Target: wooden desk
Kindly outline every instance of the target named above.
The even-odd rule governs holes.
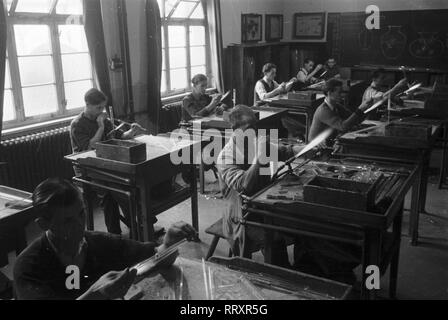
[[[133,164],[115,161],[97,157],[95,150],[79,153],[64,157],[82,170],[81,182],[84,195],[88,204],[88,211],[87,228],[93,231],[92,194],[92,187],[102,187],[113,192],[121,193],[127,197],[131,214],[131,238],[143,241],[154,240],[154,230],[153,225],[156,220],[154,216],[191,197],[192,215],[192,225],[198,231],[198,215],[197,190],[195,168],[193,161],[196,153],[200,152],[203,141],[197,140],[184,139],[180,142],[173,141],[168,136],[160,136],[140,135],[133,140],[146,143],[147,158],[144,162]],[[158,201],[151,199],[150,188],[175,176],[184,168],[189,168],[192,172],[192,180],[189,187],[176,190],[165,199]],[[170,160],[172,155],[180,154],[180,152],[190,152],[190,164],[175,164]]]
[[[427,127],[431,128],[431,137],[427,140],[420,140],[413,138],[385,136],[385,129],[386,123],[377,124],[369,128],[347,133],[338,138],[337,145],[341,146],[337,152],[342,155],[347,156],[358,156],[370,158],[376,160],[380,160],[418,164],[420,168],[418,176],[418,183],[413,190],[412,203],[416,203],[416,207],[411,207],[411,218],[409,232],[412,245],[416,245],[418,240],[418,228],[419,214],[425,210],[430,154],[439,133],[443,126],[444,121],[421,118],[409,118],[399,122],[411,125]]]
[[[324,94],[316,94],[316,100],[308,103],[300,100],[288,99],[287,93],[285,94],[270,98],[262,101],[271,107],[282,108],[287,110],[288,114],[304,116],[305,120],[305,142],[309,141],[308,140],[308,133],[311,126],[314,113],[318,106],[322,104],[324,100]]]
[[[33,210],[30,193],[4,186],[0,186],[0,238],[3,241],[0,241],[0,267],[8,263],[4,258],[8,253],[10,251],[15,250],[17,255],[27,246],[25,227],[29,222],[36,218],[36,211]]]
[[[226,299],[237,300],[256,300],[260,299],[275,300],[339,300],[346,299],[351,289],[351,286],[337,282],[274,266],[260,263],[245,258],[230,258],[213,257],[205,263],[212,273],[212,280],[214,287],[212,300],[222,300]],[[205,284],[201,260],[192,259],[185,257],[178,257],[174,265],[152,278],[145,278],[135,285],[143,292],[142,300],[159,300],[163,299],[178,300],[206,300]]]
[[[311,162],[299,170],[299,176],[292,174],[286,175],[252,196],[245,199],[242,223],[251,226],[265,229],[265,262],[270,263],[272,258],[272,239],[274,231],[295,235],[319,238],[344,243],[348,243],[358,246],[362,249],[362,261],[363,279],[361,283],[365,283],[366,277],[365,270],[368,265],[378,265],[383,272],[391,265],[390,285],[389,289],[391,297],[395,297],[397,279],[404,197],[409,190],[416,182],[418,170],[418,165],[407,165],[383,162],[375,162],[374,166],[385,175],[398,177],[396,188],[387,188],[391,194],[392,203],[388,207],[377,213],[347,209],[336,207],[304,202],[303,197],[303,185],[315,176],[311,168],[320,162]],[[332,166],[352,166],[359,171],[365,171],[372,165],[372,161],[353,158],[332,158],[328,163]],[[280,189],[289,191],[286,195],[282,192],[283,196],[288,196],[289,200],[273,200],[268,194],[277,194]],[[362,290],[363,297],[375,298],[375,290],[366,291],[363,285]],[[262,218],[262,222],[254,222],[252,217],[257,218]],[[281,188],[283,184],[291,186]],[[392,226],[392,232],[387,231]],[[382,247],[387,250],[382,253]],[[305,169],[305,173],[300,172]]]

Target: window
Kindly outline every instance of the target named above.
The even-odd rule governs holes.
[[[210,75],[208,32],[204,9],[200,0],[158,0],[162,21],[162,58],[163,56],[161,87],[162,96],[167,96],[182,93],[191,90],[191,85],[190,80],[196,74],[201,73],[206,75]]]
[[[85,92],[93,86],[93,73],[84,28],[82,24],[82,15],[83,11],[82,0],[6,0],[8,11],[7,23],[8,27],[7,54],[5,79],[4,104],[4,115],[3,119],[5,128],[76,114],[84,105],[83,97]]]

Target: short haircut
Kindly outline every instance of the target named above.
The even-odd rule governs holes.
[[[276,69],[278,67],[275,64],[271,63],[267,63],[263,66],[262,70],[263,74],[269,73],[272,69]]]
[[[381,68],[376,69],[374,72],[373,72],[371,77],[372,79],[376,79],[384,75],[385,75],[386,72],[385,69]]]
[[[314,62],[314,60],[309,58],[306,58],[304,61],[304,65],[310,63],[310,62]]]
[[[69,206],[73,204],[78,200],[81,199],[80,192],[70,181],[60,178],[49,178],[39,184],[35,189],[32,195],[33,206],[37,208],[39,216],[50,220],[52,217],[52,212],[47,208],[58,206],[58,207]]]
[[[104,93],[99,90],[95,88],[92,88],[85,93],[84,98],[86,104],[91,105],[97,105],[105,101],[107,101],[107,97]]]
[[[192,84],[195,86],[200,83],[205,81],[206,83],[208,79],[207,78],[204,74],[196,74],[191,80]]]
[[[253,121],[256,121],[256,119],[254,111],[249,107],[245,105],[239,104],[234,107],[229,114],[229,121],[233,130],[239,129],[240,128],[244,125]]]
[[[325,84],[324,92],[326,96],[327,94],[335,91],[337,87],[342,87],[343,85],[342,81],[341,81],[337,79],[329,79]]]

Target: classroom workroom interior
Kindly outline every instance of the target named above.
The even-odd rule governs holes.
[[[0,2],[0,113],[0,300],[292,300],[367,300],[448,300],[448,5],[441,0],[4,0]]]

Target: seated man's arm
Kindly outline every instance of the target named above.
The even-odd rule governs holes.
[[[218,163],[217,167],[223,181],[229,188],[234,190],[241,194],[252,194],[257,183],[259,176],[260,164],[256,161],[250,166],[248,170],[241,169],[238,165],[232,164]]]
[[[102,127],[100,126],[93,137],[89,136],[88,132],[81,127],[77,126],[72,126],[70,133],[72,137],[73,147],[73,152],[80,152],[89,150],[94,149],[95,143],[101,141],[104,133],[104,126]]]
[[[195,102],[193,100],[188,98],[188,97],[183,100],[183,104],[182,106],[185,111],[193,118],[195,116],[205,117],[212,113],[217,106],[220,99],[220,96],[215,96],[208,105],[201,109],[197,111],[196,110],[194,106],[195,106]]]
[[[261,100],[272,98],[280,94],[283,90],[284,89],[280,86],[274,80],[274,90],[270,91],[272,92],[267,92],[263,84],[259,81],[258,81],[255,88],[256,92]]]
[[[351,115],[345,120],[341,118],[334,112],[327,108],[322,108],[318,116],[320,121],[330,127],[340,132],[345,132],[364,119],[364,115],[362,111],[358,109]]]

